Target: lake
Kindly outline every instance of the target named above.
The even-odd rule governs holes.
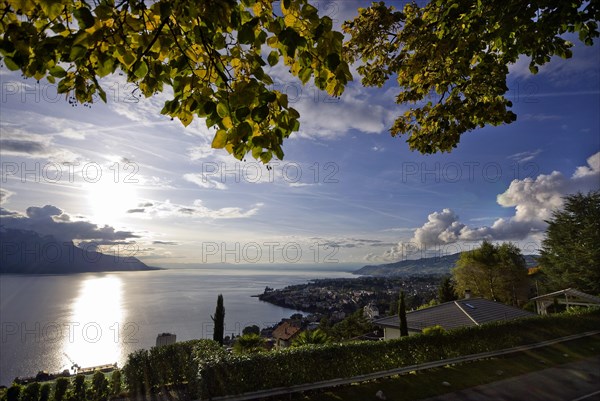
[[[340,271],[338,265],[336,270],[303,270],[271,267],[262,269],[256,268],[172,269],[159,271],[39,276],[27,275],[0,275],[0,320],[1,330],[0,353],[0,384],[9,385],[16,376],[34,375],[40,370],[55,372],[71,368],[73,363],[86,367],[116,362],[122,367],[128,354],[136,349],[154,347],[158,333],[166,332],[175,333],[178,341],[200,338],[212,338],[213,324],[210,316],[214,313],[218,294],[223,294],[225,307],[225,335],[239,334],[245,326],[256,324],[262,328],[275,324],[296,311],[265,303],[250,295],[262,293],[265,287],[280,288],[318,278],[353,277],[350,273]]]

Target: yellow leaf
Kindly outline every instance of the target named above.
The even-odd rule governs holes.
[[[193,117],[189,112],[183,111],[179,113],[178,117],[184,126],[187,127],[192,121]]]
[[[227,142],[227,134],[225,130],[218,130],[211,144],[212,148],[220,149],[225,147]],[[227,150],[231,153],[231,151]]]
[[[225,127],[225,128],[230,129],[233,127],[233,123],[232,122],[231,117],[227,116],[223,118],[222,122]]]

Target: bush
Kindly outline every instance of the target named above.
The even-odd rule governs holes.
[[[427,335],[440,335],[446,333],[446,331],[442,326],[438,325],[433,325],[435,326],[426,327],[422,330],[422,334]]]

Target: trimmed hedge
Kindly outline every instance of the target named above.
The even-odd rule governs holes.
[[[130,396],[140,397],[167,389],[183,389],[191,399],[237,394],[267,389],[356,376],[416,364],[534,343],[581,332],[600,329],[600,309],[542,317],[536,317],[460,329],[434,335],[417,335],[386,341],[304,346],[265,353],[241,355],[226,352],[219,344],[211,340],[195,340],[144,350],[139,350],[129,355],[128,360],[122,371]]]
[[[418,335],[394,340],[375,342],[363,342],[302,347],[248,356],[227,354],[223,359],[201,364],[199,372],[199,397],[205,398],[242,393],[260,390],[355,376],[416,364],[534,343],[550,339],[600,328],[600,310],[586,312],[565,314],[546,317],[535,317],[460,329],[434,336]]]
[[[205,358],[209,360],[216,358],[220,359],[224,357],[226,352],[219,344],[211,340],[192,340],[158,347],[153,347],[149,350],[144,349],[138,350],[128,355],[128,359],[122,370],[124,381],[131,396],[142,397],[147,394],[184,385],[190,394],[198,394],[197,379],[201,361]]]

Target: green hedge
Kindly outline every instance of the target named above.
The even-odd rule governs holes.
[[[523,345],[586,331],[600,329],[600,309],[542,317],[537,317],[460,329],[436,335],[417,335],[394,340],[374,342],[359,342],[299,347],[264,353],[241,355],[226,352],[219,344],[211,340],[193,340],[131,353],[121,372],[131,397],[141,397],[167,389],[183,389],[191,399],[235,394],[333,379],[349,377],[432,361]]]
[[[600,311],[595,311],[557,315],[549,317],[536,317],[508,322],[487,324],[482,326],[465,328],[434,336],[417,335],[395,340],[375,342],[364,342],[303,347],[247,356],[228,354],[223,357],[199,363],[199,393],[194,394],[203,398],[242,393],[278,387],[283,387],[337,378],[349,377],[421,363],[534,343],[545,340],[600,328]]]
[[[128,355],[128,359],[122,370],[124,381],[131,396],[142,397],[147,394],[184,385],[189,393],[198,395],[197,379],[201,361],[205,358],[210,361],[215,358],[222,359],[226,351],[217,343],[211,340],[192,340],[158,347],[154,347],[149,350],[141,349]]]

